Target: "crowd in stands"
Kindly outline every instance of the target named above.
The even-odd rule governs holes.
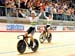
[[[32,10],[39,11],[41,12],[42,10],[43,12],[41,13],[45,14],[43,13],[47,14],[43,16],[48,16],[45,18],[49,17],[49,14],[52,18],[51,19],[53,18],[53,20],[70,20],[68,21],[73,20],[71,21],[75,20],[75,1],[73,0],[0,0],[0,6],[5,6],[1,8],[0,7],[0,12],[2,12],[0,15],[2,15],[6,16],[5,8],[7,8],[7,14],[12,12],[11,16],[12,14],[12,16],[16,16],[16,15],[18,11],[18,16],[21,17],[25,17],[26,15],[24,8],[25,9],[27,9],[30,13]],[[17,7],[17,11],[16,9]],[[23,12],[23,10],[24,10],[24,11]],[[37,12],[37,13],[38,13],[38,12]]]

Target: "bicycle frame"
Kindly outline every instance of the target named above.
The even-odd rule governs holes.
[[[48,32],[43,32],[42,34],[46,36],[47,37],[48,36]]]
[[[25,42],[29,47],[29,43],[25,40],[25,38],[29,38],[29,35],[28,37],[24,37],[24,35],[20,35],[16,37],[19,39],[21,39],[18,37],[22,36],[24,41],[25,41]]]

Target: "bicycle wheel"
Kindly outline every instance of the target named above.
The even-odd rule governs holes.
[[[47,38],[48,43],[50,43],[52,39],[52,34],[50,32],[49,35]]]
[[[35,45],[34,49],[32,46],[31,48],[33,52],[36,52],[39,46],[38,40],[34,39]],[[31,46],[34,44],[32,43],[34,42],[30,41]]]
[[[17,45],[17,49],[19,53],[23,54],[26,49],[26,42],[25,44],[24,40],[20,40]]]
[[[45,40],[45,35],[43,34],[41,34],[39,38],[40,43],[43,43]]]

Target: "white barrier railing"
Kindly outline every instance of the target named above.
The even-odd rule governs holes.
[[[23,32],[27,31],[27,29],[32,25],[28,24],[17,24],[5,23],[0,23],[0,32]],[[70,31],[71,33],[71,31],[74,32],[75,32],[75,26],[51,26],[50,31],[51,32],[64,32],[62,31],[69,32]],[[45,25],[35,25],[36,31],[37,32],[42,32],[44,29]]]
[[[26,18],[21,15],[19,15],[19,10],[23,11],[21,12],[23,13],[27,16],[30,16],[31,11],[27,9],[14,8],[8,8],[1,6],[0,7],[0,16],[15,17],[21,18],[19,17],[24,18]],[[62,20],[66,21],[64,20],[69,21],[75,21],[75,15],[71,15],[68,17],[67,15],[61,14],[61,16],[58,14],[53,14],[53,20]],[[38,15],[40,12],[41,11],[35,10],[36,14]],[[44,15],[42,14],[43,15],[39,18],[44,19],[45,19]]]

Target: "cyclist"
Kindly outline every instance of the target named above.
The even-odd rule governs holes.
[[[45,31],[48,32],[49,29],[50,31],[50,25],[47,24],[45,27]]]
[[[44,32],[49,33],[50,27],[50,21],[54,20],[53,19],[53,14],[52,13],[48,13],[47,17],[46,14],[43,10],[44,16],[47,20],[47,26],[46,24]]]
[[[46,37],[47,35],[49,37],[48,33],[50,33],[49,29],[50,31],[50,25],[47,25],[45,26],[44,27],[43,35]]]
[[[49,24],[47,24],[44,28],[44,33],[49,33],[50,28],[51,28]]]
[[[28,17],[28,18],[33,25],[32,24],[30,28],[29,26],[29,28],[25,34],[25,38],[26,37],[29,35],[30,38],[33,43],[33,47],[32,45],[33,49],[35,46],[35,44],[33,36],[35,32],[35,27],[34,22],[36,22],[37,22],[42,13],[40,11],[40,13],[36,18],[35,15],[36,17],[35,11],[32,11],[31,13],[31,17]],[[37,23],[35,23],[35,24],[36,24]],[[28,39],[27,40],[28,42]]]

